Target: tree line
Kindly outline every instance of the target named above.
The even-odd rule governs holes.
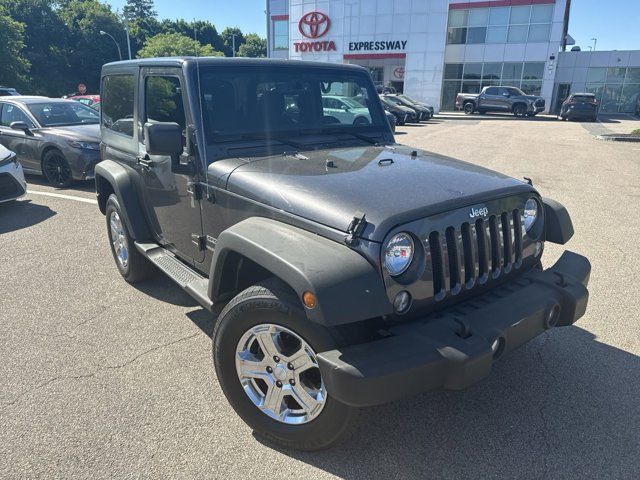
[[[128,0],[122,12],[115,12],[110,5],[99,0],[0,0],[0,85],[14,87],[24,94],[58,96],[75,91],[77,83],[85,83],[89,93],[99,92],[100,67],[105,63],[118,60],[119,54],[114,39],[119,46],[123,59],[129,59],[125,30],[128,26],[132,58],[187,55],[212,56],[233,56],[233,39],[235,35],[235,56],[265,57],[267,53],[266,40],[255,33],[244,34],[240,29],[228,27],[219,32],[211,22],[204,20],[195,21],[158,19],[153,0]]]

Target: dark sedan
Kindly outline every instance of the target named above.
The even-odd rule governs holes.
[[[1,97],[0,102],[0,143],[17,154],[25,172],[43,174],[51,185],[60,188],[68,187],[76,180],[83,180],[93,178],[94,168],[100,159],[100,145],[99,112],[73,100],[19,96],[17,97]]]
[[[411,97],[410,97],[405,94],[398,94],[398,97],[408,102],[422,106],[426,108],[430,111],[431,117],[433,117],[434,113],[434,108],[432,105],[416,100]]]
[[[387,113],[393,114],[396,119],[396,123],[399,125],[403,125],[406,123],[411,123],[417,121],[418,116],[415,111],[411,109],[395,103],[391,101],[383,96],[379,96],[383,107]]]
[[[382,96],[395,104],[410,108],[416,113],[417,117],[417,121],[429,120],[431,117],[431,112],[428,108],[411,102],[402,98],[398,95],[391,94],[387,94]]]
[[[591,93],[572,93],[562,104],[559,116],[563,120],[585,120],[595,122],[597,119],[598,103],[595,94]]]

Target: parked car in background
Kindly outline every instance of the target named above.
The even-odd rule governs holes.
[[[463,110],[465,114],[471,114],[475,112],[482,114],[492,111],[499,112],[509,112],[518,117],[534,116],[545,110],[545,100],[540,96],[527,95],[518,88],[507,86],[490,86],[483,88],[479,94],[458,93],[456,97],[456,108]]]
[[[26,184],[22,168],[14,152],[0,145],[0,203],[9,202],[21,197],[26,193]]]
[[[397,105],[400,105],[409,108],[414,111],[417,117],[416,121],[425,121],[431,119],[431,113],[429,109],[425,107],[408,101],[402,98],[396,94],[387,94],[383,97]]]
[[[0,97],[5,96],[18,96],[21,94],[17,92],[15,88],[5,87],[0,86]]]
[[[351,97],[327,95],[322,97],[323,109],[325,117],[330,117],[339,121],[335,123],[358,125],[367,125],[371,123],[371,119],[368,108],[361,103]]]
[[[384,96],[380,96],[380,98],[383,108],[389,113],[393,114],[396,119],[397,125],[403,125],[406,123],[411,123],[417,121],[418,116],[414,110],[409,108],[402,105],[397,104],[388,99]]]
[[[68,97],[66,98],[77,101],[96,110],[100,111],[100,95],[77,95]]]
[[[563,120],[586,120],[594,122],[597,120],[598,104],[595,94],[591,93],[573,93],[562,103],[559,117]]]
[[[26,173],[43,174],[51,185],[61,188],[70,186],[74,180],[81,180],[93,178],[95,165],[100,161],[100,131],[99,127],[100,115],[93,109],[72,100],[22,96],[20,97],[0,97],[0,143],[15,152]]]
[[[385,110],[385,114],[390,126],[393,133],[395,134],[397,121],[395,116],[391,113]]]
[[[435,110],[433,106],[424,102],[418,101],[410,97],[405,94],[398,94],[398,97],[413,104],[416,104],[422,106],[426,108],[430,111],[431,115],[431,117],[433,117]]]

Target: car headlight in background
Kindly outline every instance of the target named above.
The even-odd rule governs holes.
[[[533,198],[529,198],[525,204],[523,213],[524,219],[524,225],[527,232],[529,232],[533,225],[534,225],[538,215],[538,202]]]
[[[90,150],[99,150],[100,148],[100,143],[98,142],[86,142],[73,140],[69,140],[68,143],[71,147],[79,149]]]
[[[389,274],[393,276],[397,276],[405,272],[412,262],[415,250],[413,238],[407,233],[402,232],[395,235],[388,241],[384,251],[384,265]]]

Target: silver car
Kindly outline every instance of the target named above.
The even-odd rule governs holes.
[[[76,101],[31,96],[0,97],[0,144],[15,152],[26,173],[43,174],[51,185],[60,188],[68,187],[76,180],[83,180],[93,178],[95,165],[100,161],[100,117],[98,112]]]
[[[15,153],[0,145],[0,203],[10,202],[22,196],[26,193],[26,184],[21,165],[17,160]]]

